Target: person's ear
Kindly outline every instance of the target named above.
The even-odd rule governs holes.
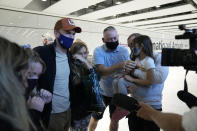
[[[58,38],[59,38],[60,34],[59,32],[55,30],[54,33],[55,37]]]
[[[102,38],[103,43],[105,43],[104,38]]]

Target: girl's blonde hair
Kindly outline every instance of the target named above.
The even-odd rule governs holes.
[[[84,47],[86,48],[87,54],[89,53],[88,48],[86,44],[86,43],[79,39],[76,39],[76,40],[72,45],[70,49],[71,56],[72,55],[73,55],[77,53],[79,51]]]
[[[37,62],[41,64],[42,66],[42,72],[43,74],[46,70],[46,66],[45,62],[41,59],[40,55],[35,51],[29,48],[27,48],[25,49],[28,54],[29,58],[29,63],[35,62],[36,63]]]
[[[18,73],[22,70],[28,69],[28,63],[29,59],[27,54],[26,51],[16,44],[9,41],[5,39],[0,37],[0,117],[6,118],[16,129],[23,131],[29,131],[31,126],[31,128],[35,128],[30,118],[26,107],[26,103],[24,97],[20,91],[25,89],[24,88],[21,81],[20,80],[22,76]]]

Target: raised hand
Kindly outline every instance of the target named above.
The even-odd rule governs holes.
[[[130,60],[128,61],[127,61],[124,67],[124,70],[127,72],[131,71],[135,69],[137,65],[135,61]]]
[[[27,102],[28,108],[31,109],[32,109],[42,112],[44,107],[45,103],[42,98],[38,96],[33,96],[35,97],[29,97],[28,101]]]
[[[52,98],[52,94],[48,91],[44,89],[41,89],[40,92],[40,96],[43,100],[45,103],[46,104],[50,102],[51,102]]]
[[[75,59],[79,59],[78,60],[84,63],[88,62],[87,61],[85,58],[78,54],[77,54],[73,55],[74,60]]]

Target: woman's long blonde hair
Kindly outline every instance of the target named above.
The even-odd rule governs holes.
[[[81,78],[89,73],[89,69],[88,71],[85,67],[84,69],[84,64],[78,60],[76,60],[72,59],[71,65],[71,69],[73,74],[73,83],[75,84],[79,84],[81,82]],[[79,39],[78,39],[72,44],[72,48],[71,46],[70,51],[71,55],[74,55],[84,47],[86,48],[87,55],[89,52],[88,53],[88,48],[86,44],[86,43]]]
[[[19,73],[21,70],[28,69],[28,63],[29,59],[27,54],[24,49],[23,50],[20,46],[5,39],[0,37],[0,117],[2,118],[6,118],[10,123],[15,128],[22,131],[29,131],[31,127],[35,128],[30,118],[26,107],[26,103],[24,97],[21,92],[22,88],[24,91],[24,87],[21,83]]]

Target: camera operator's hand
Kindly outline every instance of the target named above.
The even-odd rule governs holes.
[[[52,98],[52,94],[48,91],[44,89],[41,89],[40,92],[40,96],[43,100],[45,103],[45,104],[49,104],[47,103],[51,102]]]
[[[29,97],[28,101],[27,102],[28,108],[31,109],[32,109],[42,112],[44,107],[45,103],[42,99],[42,98],[38,96],[33,96],[35,97]]]
[[[185,131],[182,125],[182,116],[178,114],[170,113],[163,113],[154,109],[150,106],[149,105],[142,102],[140,102],[140,106],[141,106],[137,113],[137,116],[143,118],[143,119],[152,121],[156,124],[157,124],[158,127],[163,129],[165,131]],[[195,130],[196,131],[196,127]]]
[[[156,115],[157,113],[158,112],[149,105],[142,102],[139,103],[141,107],[140,108],[137,113],[137,116],[142,118],[146,120],[152,120],[152,115]]]

